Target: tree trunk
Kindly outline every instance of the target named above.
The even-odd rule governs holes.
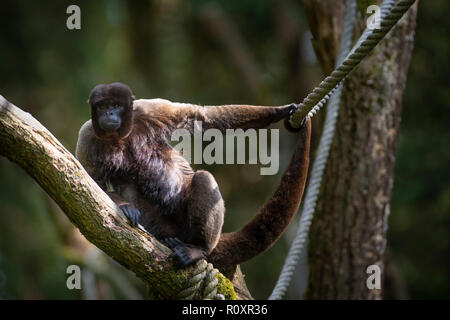
[[[380,299],[382,290],[368,289],[366,282],[370,275],[366,271],[368,266],[377,264],[384,275],[384,256],[394,170],[396,145],[401,116],[402,97],[406,81],[406,77],[412,50],[417,7],[417,2],[375,49],[371,56],[365,59],[349,77],[345,82],[336,132],[323,180],[315,215],[310,232],[308,257],[310,264],[310,274],[306,297],[310,299]],[[313,31],[316,42],[338,38],[325,33],[336,30],[322,26],[331,23],[328,1],[304,0],[310,4],[306,7],[315,10],[323,10],[324,14],[319,16],[316,12],[307,12],[317,18],[323,16],[325,20],[315,24],[323,27]],[[356,30],[355,34],[359,37],[365,25],[367,17],[365,13],[366,7],[359,2],[355,26]],[[320,61],[335,61],[332,57]],[[315,47],[334,47],[332,44]],[[322,66],[326,70],[331,66]],[[338,3],[343,6],[343,0]]]

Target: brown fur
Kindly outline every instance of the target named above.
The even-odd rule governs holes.
[[[220,235],[225,211],[223,200],[214,178],[209,172],[203,171],[194,172],[187,161],[168,144],[167,137],[175,128],[186,128],[193,132],[194,120],[202,121],[203,129],[216,128],[223,131],[229,128],[261,128],[286,117],[292,110],[292,106],[266,107],[239,105],[208,107],[171,102],[164,99],[134,100],[130,89],[125,85],[116,83],[109,85],[99,85],[92,91],[90,99],[93,117],[80,130],[76,153],[78,158],[88,172],[119,206],[127,204],[136,208],[142,213],[139,222],[158,239],[177,237],[187,245],[174,251],[181,257],[191,262],[205,255],[220,268],[246,261],[271,246],[285,230],[299,206],[306,177],[309,155],[310,123],[304,126],[300,134],[300,143],[276,191],[254,218],[241,231]],[[101,132],[95,116],[96,105],[110,99],[113,104],[116,97],[119,103],[126,104],[121,126],[116,133]]]

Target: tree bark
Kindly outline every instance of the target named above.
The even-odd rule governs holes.
[[[95,245],[121,264],[132,271],[148,285],[152,299],[176,299],[178,295],[186,286],[187,281],[192,277],[193,267],[180,269],[174,266],[173,262],[168,258],[171,250],[159,243],[149,234],[130,226],[123,214],[114,203],[91,178],[81,165],[61,144],[51,133],[29,114],[23,111],[10,103],[0,95],[0,155],[18,164],[28,172],[56,202],[74,225],[79,228],[82,234]],[[233,278],[233,284],[219,272],[216,276],[218,281],[217,293],[223,294],[226,299],[246,299],[251,298],[237,267],[237,274]],[[233,286],[239,289],[240,294],[235,293]]]
[[[384,273],[384,258],[394,170],[396,145],[401,116],[402,97],[405,86],[407,72],[412,51],[417,7],[417,2],[377,47],[372,54],[361,63],[345,82],[336,132],[324,176],[315,215],[310,232],[308,253],[310,277],[306,295],[307,299],[381,299],[382,290],[368,290],[366,283],[369,274],[365,273],[368,266],[375,265],[380,267],[382,277]],[[317,41],[337,39],[326,33],[334,31],[327,1],[305,0],[309,4],[308,8],[319,8],[324,11],[323,20],[311,26]],[[356,36],[360,36],[367,18],[364,9],[360,2],[356,20]],[[307,13],[320,20],[322,16],[313,11]],[[332,57],[321,57],[321,61],[335,61]],[[316,45],[316,48],[334,47],[334,45]],[[323,66],[324,70],[330,69],[328,65]],[[344,6],[341,0],[338,5]]]
[[[304,0],[304,5],[307,15],[308,22],[312,36],[311,42],[319,62],[325,74],[328,74],[332,72],[334,68],[338,50],[341,30],[340,29],[344,11],[343,1],[338,1],[328,0],[324,1],[320,0]]]

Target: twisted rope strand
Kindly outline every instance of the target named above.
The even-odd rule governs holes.
[[[208,263],[203,259],[196,263],[195,268],[192,273],[192,277],[188,280],[186,284],[186,288],[181,291],[178,295],[177,299],[182,300],[192,300],[197,297],[200,293],[200,289],[204,283],[205,286],[200,298],[205,300],[218,299],[222,299],[223,296],[217,294],[217,289],[218,281],[216,277],[219,271],[213,267],[212,263]]]
[[[385,0],[382,6],[381,11],[382,18],[379,29],[366,30],[358,41],[355,47],[330,75],[323,80],[302,102],[297,112],[291,116],[290,121],[293,128],[299,128],[303,120],[308,114],[311,117],[323,106],[330,96],[330,92],[336,89],[342,81],[371,51],[400,19],[403,15],[412,5],[417,0],[399,0],[396,4],[394,0]]]

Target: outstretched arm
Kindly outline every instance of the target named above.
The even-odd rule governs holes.
[[[143,112],[167,124],[172,128],[186,128],[192,131],[194,126],[194,121],[201,121],[203,130],[211,128],[216,128],[222,131],[238,128],[246,129],[251,128],[262,128],[286,118],[297,110],[298,106],[295,104],[280,106],[263,106],[241,105],[205,106],[201,106],[192,104],[176,103],[161,99],[152,99],[146,100],[143,99],[139,100],[135,100],[134,105],[138,112]]]

